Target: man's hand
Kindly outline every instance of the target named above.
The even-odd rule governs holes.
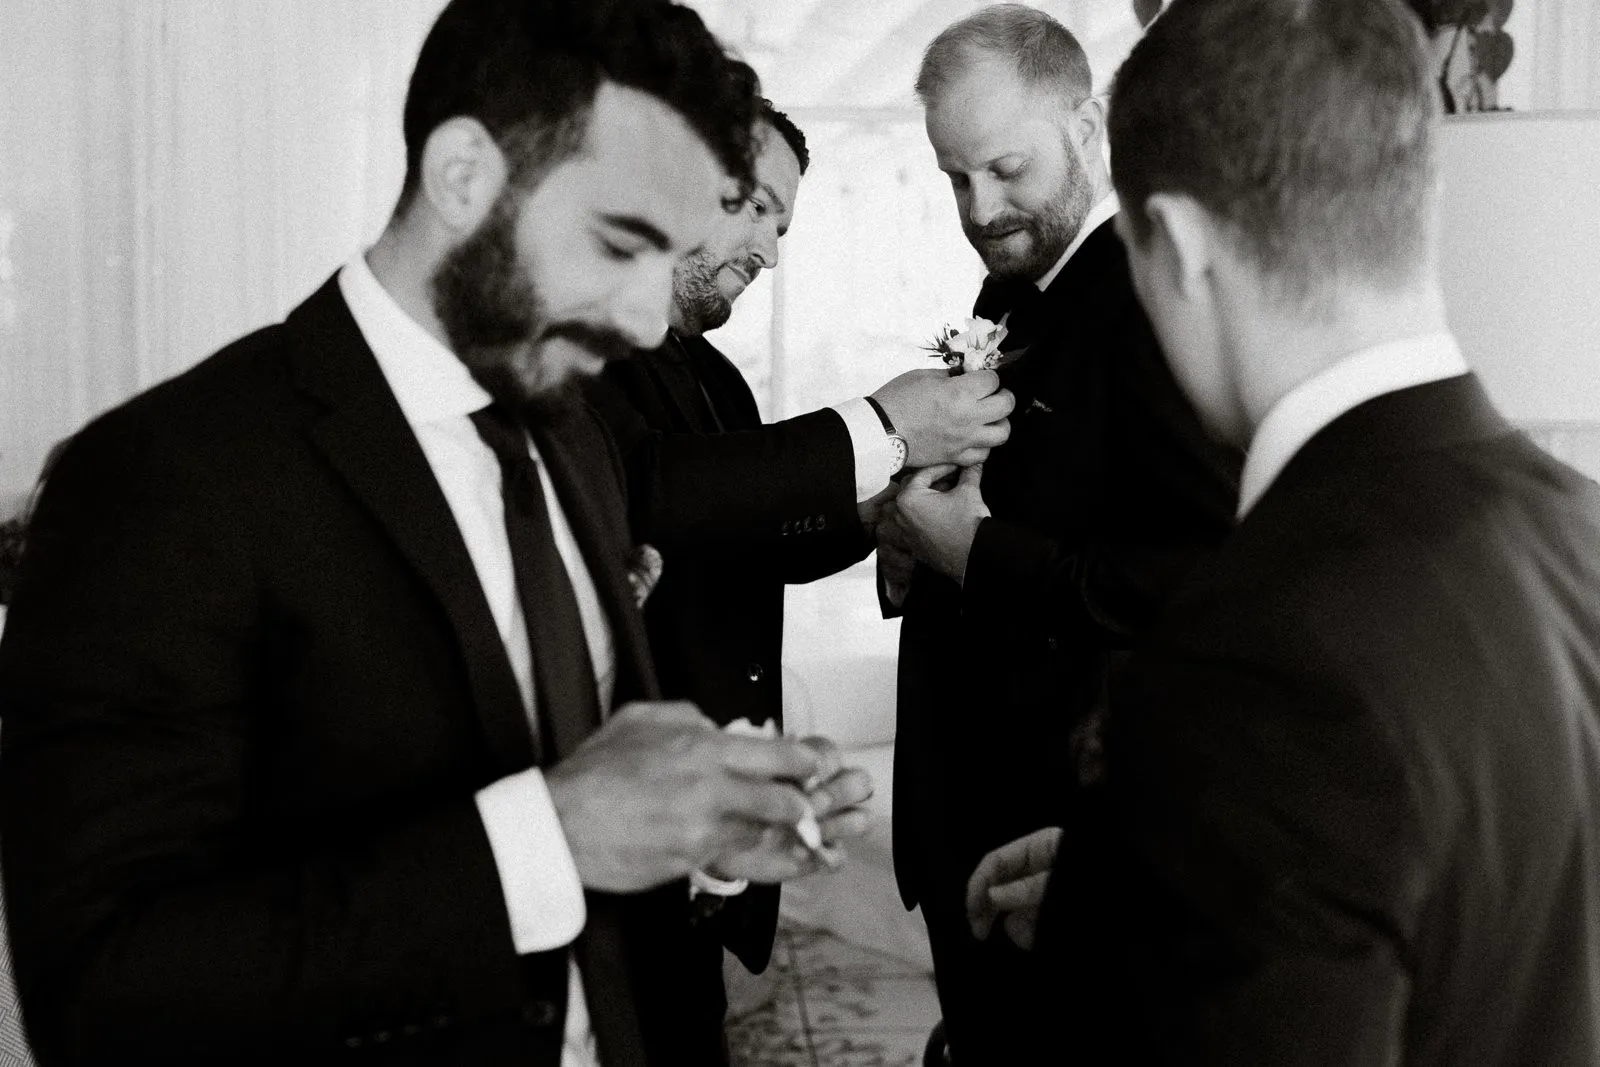
[[[793,827],[766,827],[754,845],[719,859],[711,869],[717,877],[749,880],[756,883],[775,883],[810,874],[827,866],[824,860],[801,843]],[[841,843],[865,834],[869,824],[867,813],[860,808],[873,794],[873,784],[864,769],[843,769],[814,788],[806,797],[820,824],[824,846],[842,854]],[[832,751],[828,758],[837,763],[837,750],[831,741],[821,738],[805,738],[803,743]]]
[[[905,537],[898,526],[897,509],[895,501],[890,501],[884,507],[877,530],[877,542],[878,564],[886,598],[897,608],[903,606],[912,578],[915,560],[907,548],[897,538]]]
[[[900,488],[898,484],[892,481],[875,496],[857,504],[859,520],[869,537],[874,537],[885,506],[891,505]]]
[[[584,887],[614,893],[640,892],[687,875],[692,870],[719,867],[719,859],[758,847],[769,827],[789,834],[807,811],[807,799],[798,782],[835,780],[841,772],[837,748],[792,739],[753,737],[726,733],[686,701],[627,704],[570,756],[545,772],[545,780]]]
[[[945,369],[923,369],[906,372],[888,382],[872,394],[908,443],[908,468],[950,463],[964,466],[984,461],[990,449],[1004,443],[1009,435],[1008,417],[1016,403],[1010,391],[999,388],[999,376],[992,371],[974,371],[951,378]]]
[[[955,485],[945,492],[933,489],[933,483],[953,472],[949,465],[924,468],[918,471],[902,486],[893,506],[880,522],[878,537],[880,545],[888,543],[960,583],[964,580],[967,559],[979,525],[990,513],[980,493],[982,464],[962,469]]]
[[[966,902],[968,918],[975,937],[982,941],[989,937],[996,919],[1002,918],[1006,932],[1013,942],[1027,951],[1032,949],[1040,909],[1064,831],[1058,827],[1048,827],[1016,840],[986,855],[969,879]]]

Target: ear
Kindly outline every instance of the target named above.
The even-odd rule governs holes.
[[[486,128],[476,119],[458,116],[442,123],[434,129],[425,142],[421,162],[421,193],[447,228],[463,236],[475,230],[487,216],[505,186],[509,170],[504,154]]]
[[[1100,151],[1105,141],[1106,129],[1106,110],[1103,98],[1092,94],[1075,110],[1072,122],[1073,133],[1080,152],[1086,158],[1092,158],[1091,153]]]
[[[1196,300],[1205,297],[1218,251],[1219,236],[1216,224],[1209,212],[1190,196],[1181,193],[1159,192],[1151,195],[1145,200],[1144,211],[1149,229],[1147,238],[1158,270],[1168,271],[1166,282],[1187,300]]]

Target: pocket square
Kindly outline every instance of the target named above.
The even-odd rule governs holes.
[[[629,565],[628,578],[638,608],[642,609],[659,581],[664,567],[663,557],[651,544],[643,543],[636,547]]]

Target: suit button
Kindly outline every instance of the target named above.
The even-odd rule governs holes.
[[[546,1000],[536,1000],[526,1004],[523,1009],[522,1016],[524,1023],[531,1027],[548,1027],[554,1024],[557,1016],[557,1008],[553,1002]]]
[[[364,1038],[357,1036],[353,1036],[345,1039],[344,1043],[347,1048],[354,1049],[362,1048],[365,1044]]]
[[[814,519],[808,516],[803,520],[802,527],[803,532],[811,532],[814,526]]]
[[[391,1032],[387,1030],[380,1030],[372,1035],[372,1040],[378,1044],[384,1044],[391,1040],[392,1036]]]
[[[422,1032],[422,1026],[413,1023],[403,1025],[401,1032],[404,1037],[409,1038],[419,1037]]]
[[[1051,636],[1046,639],[1046,647],[1049,652],[1054,653],[1059,650],[1059,641],[1055,636]]]
[[[764,676],[764,670],[761,664],[757,662],[753,662],[748,666],[747,676],[750,682],[755,683],[761,682]]]
[[[442,1030],[450,1026],[453,1020],[448,1015],[442,1014],[436,1014],[430,1021],[430,1026],[436,1030]]]
[[[781,536],[789,536],[791,532],[792,523],[786,520],[782,525],[780,530]]]
[[[816,528],[819,532],[826,528],[826,515],[820,515],[816,517]]]

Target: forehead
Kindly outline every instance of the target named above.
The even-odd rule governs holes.
[[[977,59],[942,88],[929,102],[925,115],[926,131],[942,166],[951,169],[978,169],[1007,154],[1033,153],[1048,145],[1062,146],[1059,119],[1068,102],[1052,100],[1048,93],[1025,85],[1010,64],[999,60]]]
[[[720,210],[724,176],[711,151],[678,113],[662,101],[646,93],[604,82],[596,94],[581,150],[549,175],[538,192],[573,202],[591,214],[635,219],[660,230],[680,253],[698,245],[713,213]]]

